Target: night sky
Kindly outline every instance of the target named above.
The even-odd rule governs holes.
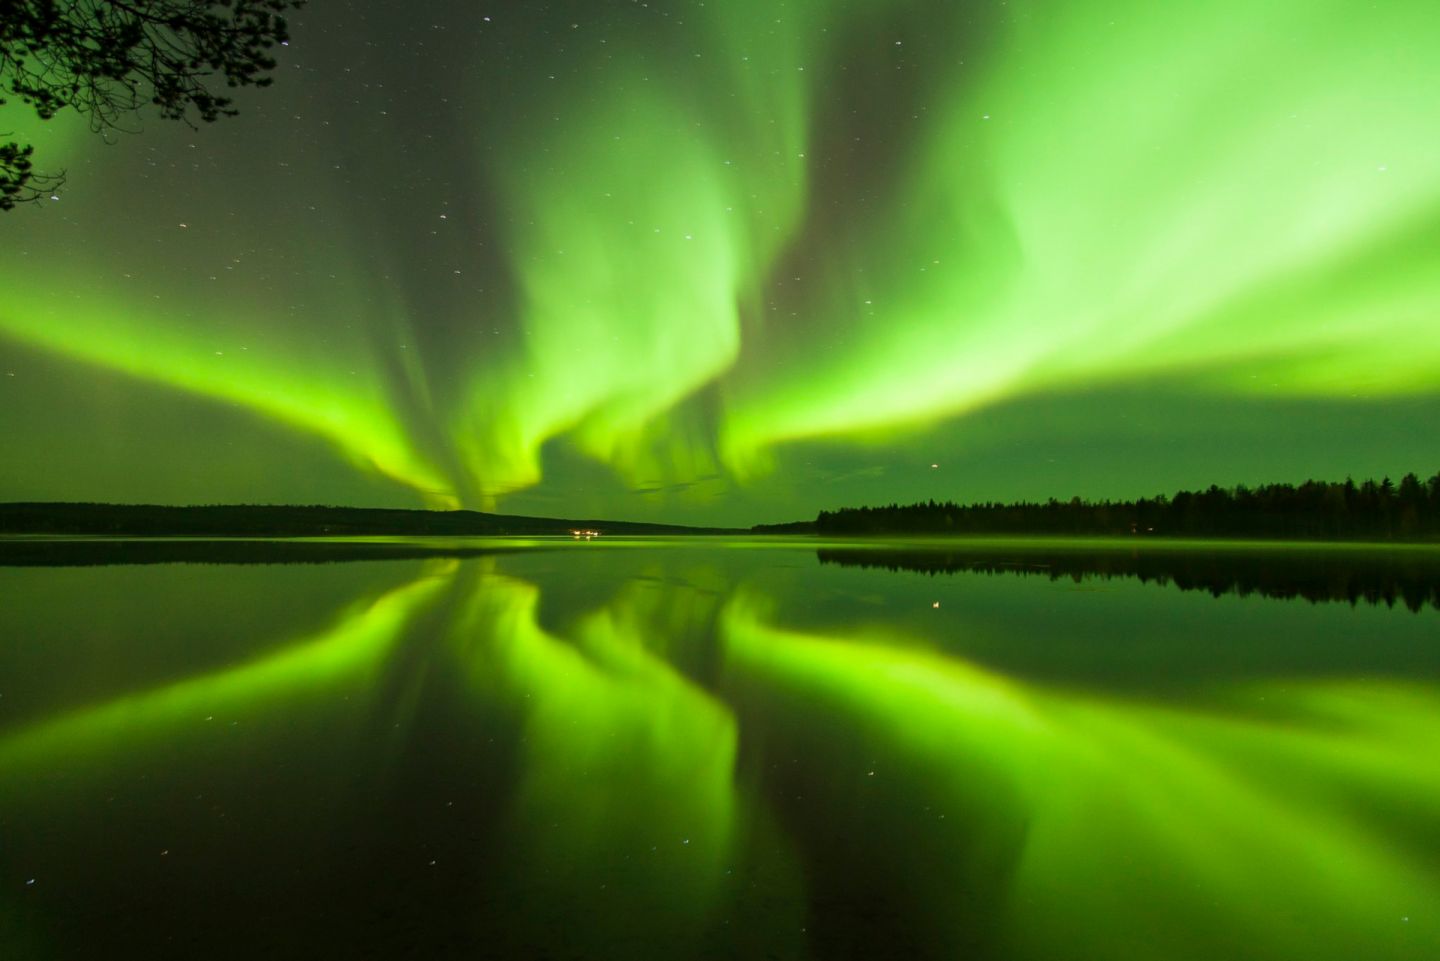
[[[108,142],[73,115],[42,125],[12,104],[0,127],[37,143],[37,166],[70,173],[60,197],[0,217],[0,500],[305,503],[482,508],[522,513],[744,524],[810,517],[820,508],[923,499],[1126,497],[1218,484],[1432,473],[1440,466],[1440,20],[1434,0],[1018,1],[794,0],[312,3],[295,15],[273,88],[240,92],[241,116],[195,130],[149,116]]]

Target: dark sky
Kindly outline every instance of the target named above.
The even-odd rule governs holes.
[[[513,3],[313,3],[294,17],[273,88],[240,94],[241,116],[195,130],[147,116],[108,141],[71,116],[43,125],[7,106],[0,127],[35,140],[39,165],[70,172],[60,199],[0,215],[0,499],[459,505],[531,513],[735,523],[787,520],[846,504],[915,500],[1130,496],[1219,483],[1435,472],[1440,400],[1440,21],[1430,0],[1392,0],[1374,10],[1343,2],[902,2],[895,0]]]

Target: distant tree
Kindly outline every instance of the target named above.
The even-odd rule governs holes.
[[[120,128],[144,106],[155,105],[161,117],[193,124],[236,114],[231,98],[218,94],[212,87],[268,86],[275,62],[268,52],[289,38],[283,12],[300,6],[303,0],[0,0],[0,107],[11,97],[33,108],[42,121],[69,107],[85,115],[95,132]],[[0,212],[37,199],[58,188],[65,174],[38,174],[33,165],[33,145],[0,141]]]
[[[1413,536],[1423,529],[1427,498],[1425,490],[1418,477],[1413,473],[1408,473],[1403,478],[1397,490],[1397,499],[1399,507],[1398,528],[1397,532],[1403,536]]]

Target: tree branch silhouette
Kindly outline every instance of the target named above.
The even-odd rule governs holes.
[[[0,0],[0,107],[13,98],[33,109],[43,121],[70,107],[86,116],[93,132],[117,129],[146,106],[157,107],[161,117],[193,126],[236,114],[232,99],[213,88],[268,87],[275,62],[269,51],[289,41],[284,12],[299,7],[304,0]],[[15,140],[0,143],[0,212],[36,200],[60,187],[65,173],[43,174],[34,167],[33,146]]]

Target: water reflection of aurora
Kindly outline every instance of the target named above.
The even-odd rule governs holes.
[[[198,883],[224,854],[238,893],[289,862],[258,869],[238,853],[246,845],[295,845],[312,858],[394,866],[402,840],[423,839],[413,871],[444,871],[444,885],[417,880],[380,897],[392,915],[430,917],[454,942],[519,956],[538,949],[608,957],[707,956],[767,945],[782,955],[1184,958],[1415,958],[1440,945],[1430,907],[1440,901],[1440,692],[1432,676],[1308,676],[1294,665],[1155,691],[1027,677],[964,656],[965,613],[928,632],[913,622],[853,619],[839,627],[794,612],[827,596],[836,576],[864,576],[882,592],[887,582],[875,573],[772,569],[752,577],[723,556],[610,551],[574,561],[556,553],[394,565],[303,637],[256,637],[256,659],[84,703],[68,703],[0,735],[0,792],[10,830],[5,871],[34,871],[38,886],[0,899],[0,932],[41,948],[56,922],[33,897],[77,882],[98,847],[123,865],[157,860],[139,839],[175,834],[165,866]],[[226,829],[186,793],[203,782],[246,827]],[[143,890],[112,890],[96,879],[92,893],[154,913]],[[616,572],[603,587],[582,576],[593,563]],[[1333,612],[1335,616],[1415,617],[1404,611]],[[182,907],[193,894],[161,885]]]

